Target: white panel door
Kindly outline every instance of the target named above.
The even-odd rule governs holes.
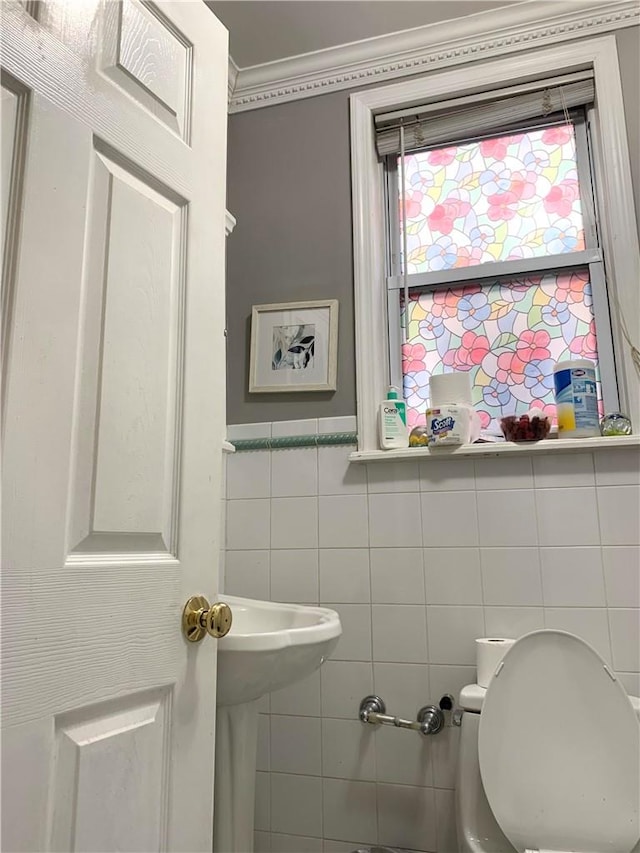
[[[202,2],[146,2],[139,0],[52,0],[38,4],[2,0],[3,487],[2,612],[2,849],[8,851],[212,851],[216,657],[216,640],[190,645],[181,637],[181,608],[192,594],[216,597],[220,543],[221,451],[224,434],[224,282],[227,32]]]

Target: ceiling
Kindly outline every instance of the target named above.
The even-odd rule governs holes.
[[[230,32],[230,54],[236,64],[243,68],[407,29],[462,17],[513,4],[517,0],[447,0],[443,2],[439,0],[204,0]]]

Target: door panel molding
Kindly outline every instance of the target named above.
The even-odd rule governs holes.
[[[2,90],[2,219],[0,224],[2,245],[1,260],[2,265],[1,294],[0,299],[2,318],[1,331],[2,337],[1,368],[2,394],[2,434],[4,434],[5,402],[5,393],[13,318],[13,309],[17,261],[20,244],[21,211],[23,204],[24,174],[29,121],[30,99],[30,90],[2,68],[0,79]]]
[[[163,688],[149,693],[134,694],[112,702],[91,706],[56,716],[54,722],[56,747],[51,789],[50,850],[63,853],[73,850],[100,853],[105,849],[118,850],[164,851],[167,847],[169,748],[172,707],[172,688]],[[94,808],[99,801],[101,808]]]
[[[189,144],[191,131],[190,127],[193,45],[162,13],[154,3],[137,3],[132,0],[123,0],[123,3],[105,3],[103,16],[101,69],[104,75]]]
[[[184,306],[186,283],[187,202],[101,140],[94,140],[87,214],[79,363],[74,424],[73,482],[68,521],[68,553],[152,551],[177,552],[183,383]]]

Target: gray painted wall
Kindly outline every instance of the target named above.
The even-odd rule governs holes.
[[[349,141],[348,91],[335,93],[232,115],[229,120],[228,175],[228,207],[239,223],[228,240],[227,284],[228,346],[227,423],[246,423],[355,414],[354,324]],[[251,306],[255,304],[336,297],[340,303],[337,391],[332,393],[248,394],[248,372]],[[617,31],[637,218],[640,222],[640,108],[637,89],[640,78],[640,27]]]

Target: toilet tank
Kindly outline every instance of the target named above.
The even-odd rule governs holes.
[[[478,737],[480,714],[472,711],[464,711],[462,722],[456,780],[456,818],[458,839],[461,853],[517,853],[513,847],[503,834],[494,817],[486,798],[481,778],[478,755]]]

